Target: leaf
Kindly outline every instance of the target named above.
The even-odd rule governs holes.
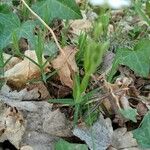
[[[72,33],[76,35],[81,35],[79,34],[83,31],[88,31],[92,28],[92,24],[91,21],[90,21],[86,19],[77,19],[79,20],[74,20],[69,22],[70,26],[71,30],[72,28]]]
[[[15,90],[13,92],[12,90],[9,86],[5,85],[2,87],[1,91],[1,95],[3,95],[3,96],[8,98],[12,100],[24,101],[25,100],[27,101],[36,100],[34,101],[38,100],[36,101],[43,99],[45,99],[49,97],[49,94],[43,82],[35,82],[37,83],[27,85],[25,88],[19,91]]]
[[[1,2],[0,0],[1,4],[6,4],[10,6],[13,6],[12,0],[1,0]]]
[[[0,129],[4,128],[3,129],[2,135],[0,135],[0,140],[1,142],[9,140],[11,144],[15,146],[16,149],[19,149],[20,148],[20,144],[22,140],[22,138],[25,132],[26,126],[26,122],[22,114],[18,109],[13,107],[5,108],[4,112],[2,109],[0,113],[1,120],[0,124],[1,128]],[[7,122],[4,127],[4,124],[2,122],[2,121],[6,121]]]
[[[88,147],[84,144],[72,144],[62,139],[58,141],[55,145],[55,150],[88,150]]]
[[[73,135],[72,132],[72,125],[70,121],[66,118],[64,113],[61,113],[59,109],[58,109],[54,111],[46,115],[48,115],[48,118],[45,118],[45,121],[43,123],[43,128],[44,132],[49,134],[49,135],[61,137],[71,137]]]
[[[57,53],[59,51],[56,45],[53,41],[48,41],[50,42],[45,43],[44,48],[44,55],[52,57],[54,57]]]
[[[133,138],[133,135],[131,131],[127,131],[127,128],[119,128],[115,130],[114,130],[112,138],[112,142],[111,145],[118,150],[126,150],[124,149],[128,150],[133,148],[135,150],[139,150],[138,148],[136,149],[137,145],[138,146],[137,142],[135,138]]]
[[[4,14],[10,13],[11,9],[7,4],[0,4],[0,13],[6,13]]]
[[[0,49],[2,49],[6,47],[8,45],[12,43],[12,35],[15,31],[17,34],[19,39],[20,38],[22,37],[28,39],[29,41],[29,43],[33,43],[32,39],[33,35],[33,30],[35,26],[35,23],[32,21],[28,21],[22,24],[21,24],[19,19],[17,15],[12,13],[6,14],[0,13],[0,21],[1,19],[0,26],[0,33],[1,31],[0,38]]]
[[[48,102],[51,103],[56,103],[60,104],[73,105],[71,106],[75,105],[74,100],[72,99],[49,99]]]
[[[78,71],[78,68],[76,64],[75,57],[76,52],[75,48],[71,47],[72,46],[68,46],[63,49],[65,54],[67,55],[64,56],[61,52],[57,57],[57,58],[51,61],[53,68],[57,70],[62,84],[63,84],[71,88],[73,88],[73,82],[72,77],[74,73]]]
[[[78,128],[78,127],[73,130],[73,134],[78,137],[82,140],[84,140],[87,144],[90,149],[91,150],[105,150],[110,146],[112,138],[113,133],[113,129],[111,124],[111,120],[109,118],[105,119],[101,116],[97,122],[96,123],[95,122],[93,126],[89,128],[85,127],[81,128],[82,127]]]
[[[25,22],[19,27],[21,28],[18,28],[18,37],[21,38],[22,37],[28,40],[29,44],[31,49],[33,49],[34,45],[34,36],[33,38],[34,34],[33,36],[33,30],[35,26],[35,22],[30,20],[29,20]]]
[[[18,63],[4,73],[4,78],[8,81],[15,87],[22,87],[25,83],[26,85],[26,82],[32,79],[38,79],[40,77],[41,73],[39,66],[36,64],[34,64],[38,62],[37,61],[37,57],[35,53],[35,51],[32,51],[28,50],[25,52],[25,56],[29,57],[32,60],[29,60],[29,59],[25,57],[24,60]],[[44,69],[44,72],[48,72],[49,70],[48,68],[49,64],[47,64]],[[46,61],[44,57],[43,58],[43,63],[47,62]],[[36,62],[34,63],[33,64],[33,61]]]
[[[150,1],[147,1],[146,4],[146,13],[150,18]]]
[[[150,70],[150,49],[149,51],[150,44],[150,40],[146,39],[144,39],[140,41],[139,42],[134,48],[134,50],[128,49],[118,49],[117,53],[114,60],[112,68],[109,75],[108,80],[111,81],[113,77],[113,76],[116,72],[117,69],[119,65],[125,65],[127,66],[134,71],[134,72],[143,77],[148,77]]]
[[[129,119],[133,121],[133,122],[137,122],[136,118],[137,112],[137,110],[130,107],[131,108],[125,109],[121,109],[120,112],[126,119]]]
[[[145,148],[150,148],[150,139],[149,141],[150,137],[150,127],[149,129],[150,121],[150,110],[145,116],[142,122],[141,127],[140,127],[137,129],[133,131],[134,138],[136,139],[138,143],[141,147],[147,149]]]
[[[43,0],[39,2],[38,2],[32,6],[33,10],[41,17],[47,22],[51,21],[56,18],[63,19],[78,19],[82,18],[81,15],[80,11],[77,5],[74,0]]]
[[[15,65],[20,62],[21,62],[21,59],[16,57],[12,57],[11,55],[4,53],[3,54],[4,63],[6,64],[4,67],[5,72],[6,71],[10,69]]]

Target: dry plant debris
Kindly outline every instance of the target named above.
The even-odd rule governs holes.
[[[60,51],[60,54],[51,62],[54,69],[56,69],[58,72],[58,74],[60,78],[61,83],[71,88],[73,88],[73,78],[74,72],[75,74],[78,70],[78,69],[75,59],[75,55],[77,51],[76,48],[70,47],[72,46],[68,46],[63,49],[65,54],[65,57]]]
[[[149,75],[150,61],[149,41],[150,33],[150,6],[149,2],[144,2],[134,1],[132,7],[124,8],[123,6],[129,6],[130,0],[127,3],[123,0],[111,1],[107,1],[107,5],[113,8],[103,9],[104,0],[90,0],[91,4],[84,0],[51,0],[29,1],[23,0],[19,3],[9,0],[1,0],[0,5],[0,85],[0,150],[2,145],[8,140],[16,149],[25,150],[51,150],[56,148],[54,143],[63,138],[68,140],[66,150],[70,150],[69,142],[73,142],[72,147],[76,150],[79,145],[91,150],[138,150],[150,148],[150,131],[149,127],[150,121],[149,117],[150,113],[150,73]],[[103,61],[96,70],[95,74],[91,74],[94,65],[100,57],[89,54],[96,52],[100,52],[107,45],[108,50],[103,57]],[[53,52],[53,47],[57,48],[60,52]],[[40,67],[41,62],[45,65],[42,71]],[[29,12],[23,12],[22,8],[26,8]],[[55,105],[48,103],[54,101]],[[19,49],[20,55],[16,53]],[[40,62],[38,56],[42,57]],[[102,5],[100,7],[92,5]],[[50,53],[54,53],[54,58]],[[122,5],[121,1],[126,3]],[[80,140],[76,140],[77,136]]]
[[[39,67],[30,60],[29,59],[25,57],[22,61],[16,64],[11,68],[9,70],[5,71],[4,76],[5,79],[14,86],[17,87],[21,88],[23,86],[30,80],[33,79],[38,79],[40,77],[41,73]],[[28,50],[26,51],[25,52],[25,56],[29,57],[31,59],[37,63],[38,63],[37,58],[35,51]],[[49,71],[48,66],[49,68],[49,64],[48,63],[45,67],[44,71],[47,72]],[[43,56],[43,63],[47,62],[46,61],[46,60]]]

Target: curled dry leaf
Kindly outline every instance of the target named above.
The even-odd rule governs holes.
[[[19,91],[19,92],[15,90],[14,91],[10,90],[12,89],[8,87],[10,86],[5,85],[1,88],[0,95],[3,95],[1,96],[9,98],[13,100],[22,101],[27,100],[25,101],[36,100],[44,100],[51,97],[50,96],[50,95],[48,91],[47,90],[47,89],[43,83],[44,82],[36,82],[38,83],[34,83],[30,85],[30,84],[26,86],[27,87],[23,89]]]
[[[19,88],[26,84],[27,81],[32,79],[36,79],[40,77],[41,73],[39,67],[27,58],[25,56],[24,60],[18,63],[4,73],[4,78],[15,87],[19,87]],[[25,55],[37,63],[38,62],[37,59],[35,51],[27,50],[25,53]],[[47,64],[44,71],[46,72],[50,71],[48,69],[49,64]],[[46,60],[43,56],[43,63],[47,62],[46,61]]]
[[[4,110],[2,114],[0,114],[1,118],[0,126],[1,126],[5,127],[3,128],[3,132],[0,136],[0,142],[4,142],[6,140],[10,141],[10,143],[11,143],[17,148],[19,148],[21,140],[22,140],[22,137],[25,131],[26,125],[26,121],[24,120],[22,115],[20,111],[19,111],[14,107],[9,107],[9,108]]]
[[[107,82],[105,82],[105,90],[107,90],[110,94],[109,100],[107,99],[105,99],[103,103],[106,109],[107,109],[110,113],[112,108],[112,112],[116,112],[114,113],[118,114],[118,110],[123,108],[124,109],[130,108],[129,106],[129,102],[127,96],[127,92],[129,88],[127,87],[132,83],[132,79],[130,78],[124,77],[120,77],[118,78],[117,78],[115,83],[113,84],[111,84]]]
[[[125,128],[119,128],[113,132],[112,143],[111,145],[118,150],[123,149],[133,148],[137,148],[138,144],[137,146],[137,143],[136,139],[133,138],[133,136],[132,132],[127,132],[127,129]]]
[[[75,59],[76,49],[70,46],[68,46],[63,49],[65,54],[65,55],[61,53],[58,56],[58,57],[51,62],[54,69],[58,70],[58,74],[60,78],[62,84],[63,84],[71,88],[73,87],[73,82],[72,77],[74,73],[78,71],[78,69]]]

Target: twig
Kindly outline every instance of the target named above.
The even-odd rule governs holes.
[[[21,0],[22,2],[26,7],[38,20],[49,30],[52,35],[57,46],[61,53],[65,56],[65,54],[59,43],[55,34],[51,28],[45,23],[43,19],[32,10],[25,1],[26,0]]]
[[[91,104],[91,103],[100,101],[112,95],[111,94],[110,92],[101,97],[96,99],[94,99],[95,98],[97,97],[92,97],[93,100],[87,102],[86,104]],[[129,88],[125,88],[121,89],[114,91],[114,95],[115,94],[119,93],[123,91],[127,91],[128,89]]]

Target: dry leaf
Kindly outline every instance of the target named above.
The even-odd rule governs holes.
[[[78,20],[70,21],[70,26],[72,30],[71,29],[71,33],[76,34],[74,35],[78,35],[82,32],[80,31],[89,31],[90,28],[91,30],[92,25],[91,21],[90,21],[86,19],[82,19]]]
[[[6,71],[4,75],[4,78],[15,87],[18,87],[19,88],[26,84],[27,81],[32,79],[36,78],[36,79],[40,77],[41,73],[39,67],[28,59],[29,58],[24,58],[24,60],[20,62],[15,65],[14,66],[14,67]],[[26,57],[27,55],[28,57],[36,62],[38,62],[37,59],[35,51],[27,50],[25,53]],[[44,71],[47,72],[48,72],[48,68],[49,64],[47,64]],[[43,56],[43,63],[47,62],[46,61]]]
[[[43,83],[44,82],[36,82],[38,83],[34,83],[30,85],[27,85],[26,88],[23,89],[19,91],[15,90],[13,91],[6,85],[5,85],[1,88],[0,95],[3,95],[1,96],[9,98],[13,100],[22,101],[27,100],[25,101],[36,100],[44,100],[51,97],[50,96],[50,95],[48,91],[47,90],[47,89]]]
[[[100,117],[96,123],[94,123],[94,125],[92,127],[88,128],[86,127],[82,128],[78,127],[73,130],[73,134],[78,137],[82,140],[86,142],[86,143],[90,149],[91,150],[105,150],[110,146],[112,138],[113,132],[112,123],[111,125],[111,120],[109,118],[105,119],[104,120],[103,116],[100,116]]]
[[[20,150],[32,150],[34,149],[30,146],[23,146],[23,148],[22,146]]]
[[[60,76],[61,83],[71,88],[73,87],[73,83],[72,76],[74,73],[78,71],[78,69],[75,59],[76,49],[70,46],[68,46],[63,49],[65,54],[67,55],[64,56],[61,52],[58,56],[58,57],[51,62],[54,69],[58,70],[59,78]]]
[[[47,133],[54,136],[65,137],[70,137],[72,136],[72,132],[71,131],[72,127],[71,122],[68,121],[63,113],[61,113],[58,109],[48,114],[48,117],[43,120],[43,130]]]
[[[21,140],[22,140],[22,137],[25,131],[26,126],[26,122],[23,118],[22,114],[15,108],[11,107],[10,107],[6,110],[5,110],[3,115],[1,119],[3,119],[2,125],[4,125],[5,129],[4,127],[4,131],[3,133],[0,137],[0,142],[4,142],[6,140],[10,141],[16,148],[19,148]]]
[[[113,84],[106,82],[105,83],[105,90],[109,92],[111,96],[107,98],[110,100],[108,100],[106,98],[103,103],[106,109],[107,109],[110,113],[112,108],[112,113],[114,113],[118,114],[118,110],[122,108],[126,109],[131,107],[129,107],[129,102],[127,97],[127,93],[129,85],[132,83],[132,79],[130,78],[124,77],[120,77],[118,78],[117,78],[115,83]],[[106,100],[107,100],[107,102],[105,102]],[[110,107],[111,104],[111,109]]]
[[[6,71],[12,68],[13,66],[22,61],[22,60],[16,57],[12,57],[11,55],[5,53],[3,53],[3,57],[4,57],[4,62],[6,62],[8,59],[10,59],[6,65],[4,69]],[[12,58],[11,57],[12,57]],[[10,58],[11,58],[11,59]]]
[[[118,129],[114,131],[112,141],[112,146],[118,150],[120,149],[131,148],[136,148],[137,146],[136,138],[135,140],[133,137],[133,136],[132,132],[127,132],[127,129],[125,128],[118,128]]]

